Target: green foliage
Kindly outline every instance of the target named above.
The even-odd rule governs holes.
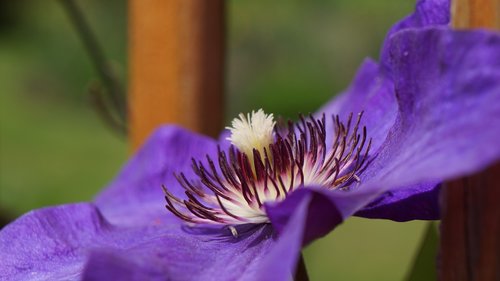
[[[90,106],[86,93],[89,82],[97,78],[81,43],[57,1],[42,1],[28,0],[20,2],[2,2],[2,9],[12,15],[13,20],[1,22],[0,31],[0,123],[0,212],[4,215],[17,216],[31,209],[60,203],[90,200],[114,175],[126,159],[126,143],[104,127]],[[80,1],[90,21],[111,59],[117,61],[116,66],[124,65],[125,44],[125,3],[121,1]]]

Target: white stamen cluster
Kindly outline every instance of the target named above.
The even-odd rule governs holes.
[[[261,109],[256,111],[253,111],[245,116],[243,113],[240,113],[238,118],[233,119],[232,123],[232,127],[226,127],[231,131],[231,136],[227,138],[236,148],[252,158],[254,148],[264,156],[264,148],[268,148],[274,141],[274,127],[276,123],[274,120],[273,114],[267,114]]]
[[[232,123],[230,140],[234,145],[226,151],[220,150],[215,158],[206,157],[206,161],[194,159],[192,167],[197,178],[189,179],[182,173],[175,175],[178,181],[185,191],[183,197],[176,196],[163,186],[167,203],[166,208],[179,218],[192,223],[210,223],[232,225],[251,223],[257,224],[270,222],[263,205],[268,202],[281,202],[293,191],[308,186],[321,186],[327,189],[349,190],[354,183],[360,181],[360,175],[369,163],[368,155],[372,140],[368,138],[366,127],[360,127],[362,112],[353,121],[353,114],[349,115],[346,123],[342,123],[338,116],[332,116],[332,127],[328,128],[334,135],[331,143],[326,143],[327,129],[325,115],[318,119],[311,116],[307,119],[302,116],[296,124],[289,122],[288,130],[274,130],[275,123],[272,114],[268,115],[261,109],[248,115],[241,114]]]

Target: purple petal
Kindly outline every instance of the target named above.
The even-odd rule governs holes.
[[[364,189],[360,188],[349,192],[336,190],[330,191],[322,187],[305,187],[295,191],[282,202],[266,205],[266,212],[270,219],[273,226],[279,234],[281,240],[277,243],[287,242],[283,249],[276,245],[273,250],[266,258],[278,260],[287,264],[295,264],[300,250],[299,245],[304,245],[325,235],[333,229],[355,210],[365,205],[382,191],[378,189]],[[394,192],[392,196],[387,193],[377,201],[371,204],[362,211],[370,217],[388,218],[401,221],[420,218],[431,219],[436,209],[431,203],[437,204],[436,200],[439,189],[435,184],[426,184]],[[409,212],[407,208],[416,207]],[[400,214],[395,214],[399,207]],[[408,204],[403,207],[397,204]],[[272,262],[267,264],[271,266]]]
[[[434,185],[429,184],[393,191],[393,196],[386,194],[379,196],[386,191],[385,186],[368,185],[361,185],[349,191],[329,190],[322,187],[306,187],[298,189],[288,196],[283,202],[266,205],[266,212],[277,232],[281,235],[290,224],[300,225],[302,224],[291,219],[294,213],[300,212],[305,214],[304,233],[302,243],[306,244],[327,234],[348,217],[362,208],[362,215],[368,217],[389,219],[403,221],[414,219],[435,219],[436,211],[434,206],[438,188],[429,188]],[[299,209],[304,203],[307,207],[306,211]],[[406,208],[416,207],[411,210]],[[402,212],[397,215],[397,211]],[[407,203],[411,205],[402,205]],[[374,201],[377,197],[381,197]]]
[[[303,218],[305,221],[303,244],[307,244],[313,240],[323,236],[330,232],[331,230],[343,221],[343,218],[337,209],[334,198],[335,194],[323,188],[318,188],[308,187],[296,190],[291,194],[282,202],[275,204],[266,204],[266,211],[267,214],[277,232],[281,235],[290,223],[299,225],[302,224],[293,220],[293,213],[300,212],[308,215]],[[300,208],[306,208],[305,211]]]
[[[226,139],[229,138],[231,136],[231,132],[227,129],[224,129],[220,134],[218,137],[218,142],[222,150],[226,150],[231,146],[231,142],[228,140]]]
[[[498,143],[500,136],[500,60],[500,34],[483,31],[453,31],[445,29],[432,28],[425,30],[406,30],[395,35],[391,41],[391,59],[400,110],[398,120],[376,160],[369,167],[364,176],[372,182],[392,188],[423,182],[441,181],[469,174],[483,169],[500,158],[500,147]]]
[[[391,60],[400,110],[397,121],[387,140],[380,148],[378,156],[361,176],[362,183],[356,192],[377,194],[388,190],[392,190],[359,214],[369,217],[381,217],[396,220],[404,220],[422,217],[427,219],[437,215],[437,190],[432,190],[433,182],[438,182],[477,172],[500,159],[500,147],[496,144],[500,138],[500,107],[498,103],[500,96],[500,35],[483,31],[453,31],[442,28],[430,28],[423,30],[405,30],[395,35],[391,41]],[[361,207],[361,201],[347,200],[336,205],[344,215],[349,215]],[[424,183],[432,183],[426,189]],[[423,194],[418,194],[420,187]]]
[[[299,205],[284,233],[277,240],[275,233],[270,225],[247,225],[238,227],[238,237],[234,237],[227,228],[182,227],[181,225],[153,225],[141,227],[127,227],[114,225],[105,219],[93,204],[83,203],[42,209],[30,212],[4,228],[0,233],[0,279],[13,280],[58,280],[62,279],[107,280],[253,280],[258,276],[260,281],[271,277],[275,280],[288,280],[291,276],[301,249],[304,224],[306,214],[304,204]],[[279,264],[274,257],[281,256]]]
[[[306,187],[298,189],[288,196],[283,202],[266,205],[266,212],[276,230],[280,235],[286,233],[285,228],[292,224],[298,226],[302,224],[292,219],[293,214],[300,212],[304,214],[303,244],[306,244],[327,234],[345,219],[357,211],[359,216],[371,218],[380,218],[398,221],[404,221],[416,219],[437,219],[439,215],[438,196],[440,187],[435,184],[423,184],[387,192],[380,196],[385,190],[385,186],[368,185],[361,185],[349,191],[329,190],[322,187]],[[303,205],[307,206],[305,211],[301,209]]]
[[[419,0],[413,13],[394,25],[388,33],[382,48],[381,57],[381,67],[375,62],[369,59],[365,60],[359,69],[354,80],[349,88],[337,98],[331,101],[318,111],[317,116],[321,113],[325,112],[327,116],[334,114],[339,114],[344,121],[351,112],[356,114],[364,110],[365,114],[363,123],[367,126],[369,134],[373,139],[373,148],[375,151],[385,139],[388,131],[392,126],[394,122],[397,110],[397,104],[395,98],[394,89],[389,61],[389,41],[393,34],[401,30],[412,28],[420,28],[431,26],[448,25],[450,18],[450,0]],[[329,141],[332,135],[328,135]]]
[[[207,235],[202,229],[196,228],[191,229],[192,233],[181,235],[166,235],[123,250],[93,252],[85,268],[84,280],[110,280],[108,278],[134,280],[164,280],[168,275],[174,280],[271,280],[281,281],[290,280],[297,262],[303,242],[303,238],[306,220],[311,216],[308,212],[315,203],[311,196],[302,196],[298,205],[294,205],[286,225],[281,230],[281,234],[276,242],[275,232],[269,225],[257,226],[248,225],[239,227],[239,238],[232,237],[227,229],[222,232],[213,230],[211,235]]]
[[[178,225],[153,225],[142,227],[126,227],[114,225],[107,221],[93,204],[87,203],[80,203],[36,210],[26,214],[4,228],[0,233],[0,280],[69,280],[80,279],[84,265],[90,253],[97,252],[126,251],[167,235],[171,237],[182,237],[187,236]]]
[[[277,241],[273,229],[268,225],[239,227],[239,236],[234,238],[226,228],[223,232],[215,231],[210,235],[198,228],[191,229],[192,233],[187,233],[183,235],[165,235],[131,247],[123,250],[111,250],[93,252],[85,268],[84,275],[84,280],[107,280],[111,279],[142,280],[164,280],[169,277],[173,280],[281,280],[290,280],[296,264],[302,245],[304,225],[308,203],[306,199],[302,204],[296,207],[289,223]]]
[[[381,51],[380,59],[381,63],[384,67],[388,67],[389,73],[390,71],[389,59],[390,39],[396,32],[406,29],[415,28],[421,28],[433,26],[445,26],[449,24],[450,20],[450,0],[419,0],[416,5],[413,13],[396,23],[388,32],[384,41]]]
[[[367,218],[388,219],[401,222],[412,220],[436,220],[440,219],[440,210],[439,201],[441,186],[440,184],[432,183],[430,184],[424,184],[392,190],[385,193],[374,201],[373,201],[354,215]]]
[[[145,227],[127,227],[114,225],[105,219],[93,204],[82,203],[42,209],[30,212],[4,228],[0,233],[0,280],[63,280],[74,279],[101,280],[232,280],[245,276],[251,278],[262,271],[262,267],[273,268],[266,263],[273,261],[263,257],[280,249],[291,240],[302,241],[294,234],[284,242],[277,242],[272,229],[269,225],[250,225],[238,227],[239,236],[234,238],[228,228],[190,228],[177,225],[152,225]],[[282,270],[290,276],[293,269],[293,263]],[[300,249],[300,244],[293,249]]]
[[[86,281],[109,280],[130,280],[128,281],[137,280],[166,280],[168,275],[162,271],[163,268],[157,265],[150,266],[149,260],[141,260],[141,263],[137,264],[128,260],[115,252],[110,250],[106,251],[101,250],[92,252],[84,270],[82,280]]]
[[[313,196],[308,195],[302,196],[298,195],[303,199],[297,201],[293,209],[286,225],[280,229],[279,239],[266,256],[261,260],[259,269],[254,276],[248,276],[243,280],[291,280],[297,264],[302,246],[304,243],[304,239],[308,239],[304,235],[308,225],[309,218],[313,214],[309,213],[310,207],[313,203]],[[275,223],[273,227],[277,226]]]
[[[390,44],[393,73],[401,109],[400,116],[378,158],[364,175],[365,183],[362,188],[372,190],[374,195],[389,189],[394,189],[371,204],[359,214],[367,217],[378,218],[386,218],[399,221],[414,219],[436,219],[439,215],[437,201],[438,191],[431,189],[422,191],[411,186],[419,182],[436,182],[448,177],[455,177],[463,173],[469,173],[479,170],[498,159],[498,150],[489,148],[495,146],[494,140],[500,138],[499,132],[498,107],[495,101],[498,97],[499,65],[498,35],[477,32],[478,34],[447,31],[443,28],[434,35],[416,35],[416,30],[406,31],[414,35],[395,34],[400,39],[394,39]],[[437,19],[447,20],[447,3],[429,2],[420,5],[417,14],[431,13],[434,6]],[[361,202],[354,204],[344,204],[348,207],[340,212],[348,214],[361,206]],[[432,17],[428,20],[419,16],[414,19],[422,19],[422,23],[432,23]],[[484,142],[482,149],[474,144],[479,138]],[[342,108],[337,101],[332,108]],[[466,151],[471,161],[462,156]],[[400,173],[401,169],[406,169],[406,174]],[[411,207],[404,209],[405,203]],[[462,138],[455,139],[458,134]],[[409,116],[416,113],[415,117]]]
[[[349,88],[337,98],[333,100],[320,109],[316,114],[317,118],[321,113],[325,113],[327,118],[327,143],[331,143],[333,136],[333,124],[331,118],[331,114],[338,114],[342,121],[346,122],[349,114],[354,113],[354,119],[359,112],[364,111],[364,115],[361,123],[367,127],[369,136],[373,139],[373,151],[375,151],[385,139],[386,135],[393,124],[397,113],[397,104],[394,93],[392,81],[384,74],[380,72],[378,64],[370,59],[366,59],[361,66]]]
[[[155,238],[149,239],[145,242],[131,245],[125,249],[109,249],[96,251],[91,254],[84,271],[84,280],[138,280],[233,280],[247,276],[255,276],[262,258],[274,244],[275,239],[269,226],[254,226],[241,233],[237,238],[232,236],[229,230],[206,232],[202,229],[192,228],[190,232],[166,234]]]
[[[165,126],[156,130],[144,145],[125,166],[114,181],[102,192],[95,199],[96,204],[106,217],[113,222],[134,225],[156,221],[162,221],[171,214],[164,208],[165,202],[161,184],[166,185],[171,193],[178,194],[183,192],[173,175],[174,172],[183,172],[189,178],[194,176],[191,166],[191,158],[203,160],[206,154],[214,154],[217,150],[217,143],[212,139],[175,126]]]
[[[46,280],[77,279],[84,261],[84,248],[95,242],[97,236],[111,228],[93,205],[84,203],[42,209],[29,212],[4,228],[0,233],[0,280],[25,280],[29,279]]]

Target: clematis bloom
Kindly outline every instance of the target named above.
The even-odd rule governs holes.
[[[70,204],[30,211],[0,231],[0,279],[23,280],[290,280],[302,246],[326,234],[351,215],[402,221],[414,219],[439,219],[437,196],[442,181],[470,174],[483,169],[500,158],[500,41],[500,35],[485,31],[456,31],[448,29],[449,3],[445,1],[418,1],[415,13],[404,19],[391,29],[384,43],[379,64],[368,58],[361,66],[351,86],[342,94],[311,117],[291,127],[288,132],[263,130],[265,137],[245,147],[245,131],[238,130],[230,136],[225,132],[219,141],[173,126],[159,128],[123,169],[114,181],[91,203]],[[232,128],[253,124],[253,115],[234,123]],[[336,146],[352,152],[347,159],[334,150]],[[259,122],[273,124],[265,114]],[[311,177],[302,179],[299,170]],[[276,189],[269,176],[276,180]],[[230,141],[237,145],[230,148]]]

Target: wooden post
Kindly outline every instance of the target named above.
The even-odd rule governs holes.
[[[132,148],[136,149],[159,124],[174,123],[200,133],[215,136],[221,131],[223,119],[223,95],[224,83],[223,76],[225,40],[225,5],[223,0],[129,0],[129,135]]]
[[[453,27],[458,29],[477,28],[483,28],[500,29],[500,0],[453,0],[452,5],[452,23]]]
[[[476,280],[500,280],[500,205],[498,201],[500,197],[500,163],[487,170],[473,176],[450,182],[444,192],[444,205],[441,229],[441,253],[440,280],[444,281],[459,280],[469,281]]]
[[[465,281],[500,280],[500,202],[500,162],[488,169],[476,175],[447,183],[447,187],[443,191],[439,276],[440,281],[461,280]],[[470,28],[483,28],[500,29],[500,0],[454,0],[452,20],[454,27],[459,29]]]

